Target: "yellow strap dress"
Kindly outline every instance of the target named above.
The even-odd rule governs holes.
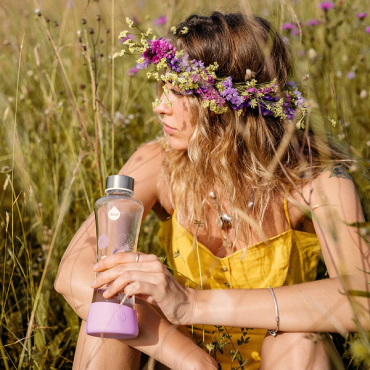
[[[162,222],[158,235],[160,243],[167,253],[167,264],[174,272],[174,277],[182,284],[197,289],[202,285],[203,290],[216,289],[249,289],[286,286],[315,280],[320,248],[317,235],[292,229],[287,207],[287,202],[284,198],[284,210],[289,226],[288,230],[267,240],[248,247],[246,252],[242,249],[227,257],[219,258],[212,254],[208,248],[198,242],[193,248],[193,235],[178,223],[175,211],[171,219]],[[266,333],[265,329],[243,329],[248,334],[243,336],[245,342],[239,346],[242,335],[241,328],[220,327],[200,325],[194,325],[187,328],[193,337],[194,341],[206,349],[212,349],[216,342],[222,345],[228,343],[223,349],[223,354],[216,350],[216,359],[221,365],[223,369],[239,368],[238,359],[247,360],[244,369],[258,369],[260,365],[260,352],[263,339]]]

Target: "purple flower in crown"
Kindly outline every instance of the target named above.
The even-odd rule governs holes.
[[[170,42],[162,38],[156,40],[149,40],[150,47],[143,53],[144,63],[142,63],[143,67],[139,69],[147,68],[149,64],[153,63],[154,65],[159,63],[162,58],[171,59],[175,56],[176,49]]]
[[[177,58],[170,58],[172,59],[167,59],[167,63],[171,70],[175,72],[180,73],[181,71],[181,63],[180,65],[181,60]]]
[[[196,91],[196,93],[202,96],[203,100],[209,100],[207,101],[215,100],[215,102],[218,107],[222,107],[225,103],[225,99],[220,96],[220,95],[214,87],[210,85],[201,85]]]
[[[366,18],[368,14],[365,12],[359,12],[361,13],[357,13],[356,16],[358,19],[362,21],[362,20]]]
[[[184,69],[185,71],[190,72],[191,70],[189,62],[189,54],[187,53],[185,53],[181,60],[180,64]]]
[[[296,85],[293,81],[289,81],[285,84],[292,87],[292,89],[296,89]]]
[[[163,15],[153,21],[153,24],[156,25],[164,25],[167,21],[167,20],[166,16]]]
[[[99,238],[98,241],[98,245],[99,249],[103,249],[107,247],[109,243],[109,238],[106,234],[102,234]]]
[[[191,61],[192,65],[193,65],[193,69],[198,69],[196,68],[202,69],[206,68],[205,67],[203,62],[202,61],[198,61],[194,59],[194,60]]]
[[[330,9],[333,9],[334,8],[334,4],[332,2],[328,1],[323,1],[325,2],[321,2],[318,6],[318,7],[326,12]]]
[[[201,79],[201,75],[199,74],[194,74],[196,75],[192,75],[191,78],[193,82],[194,83],[200,82],[198,81]]]
[[[233,88],[232,81],[232,77],[228,77],[222,82],[222,86],[224,87],[224,90],[220,92],[220,95],[225,98],[228,102],[230,102],[234,109],[241,109],[243,105],[244,101],[243,97],[239,96],[238,92],[236,88]]]
[[[134,36],[132,34],[128,34],[130,35],[127,35],[127,37],[121,38],[119,38],[119,42],[123,43],[124,42],[129,39],[132,40],[134,39]]]
[[[312,27],[317,26],[319,25],[319,21],[315,19],[311,19],[307,21],[306,24],[308,26]]]

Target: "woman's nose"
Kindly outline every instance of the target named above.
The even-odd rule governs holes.
[[[169,114],[172,112],[172,108],[168,106],[167,101],[168,100],[166,95],[164,94],[162,94],[160,98],[160,104],[153,109],[154,113],[158,115],[165,114]]]

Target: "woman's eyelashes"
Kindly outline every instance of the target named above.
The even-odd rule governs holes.
[[[169,89],[169,91],[170,91],[176,96],[183,97],[184,95],[183,93],[174,89]]]

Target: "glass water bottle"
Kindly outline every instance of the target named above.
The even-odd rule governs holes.
[[[97,262],[115,253],[129,253],[136,252],[140,226],[143,213],[143,205],[137,200],[133,198],[134,188],[134,179],[127,176],[118,175],[108,176],[106,183],[106,196],[97,200],[94,206],[96,226],[97,244]],[[106,285],[98,289],[94,289],[93,299],[89,309],[86,325],[86,334],[98,337],[122,339],[133,338],[138,335],[138,328],[137,317],[135,309],[135,297],[128,298],[121,304],[122,300],[126,296],[122,292],[109,299],[104,298],[103,294],[107,287]]]

